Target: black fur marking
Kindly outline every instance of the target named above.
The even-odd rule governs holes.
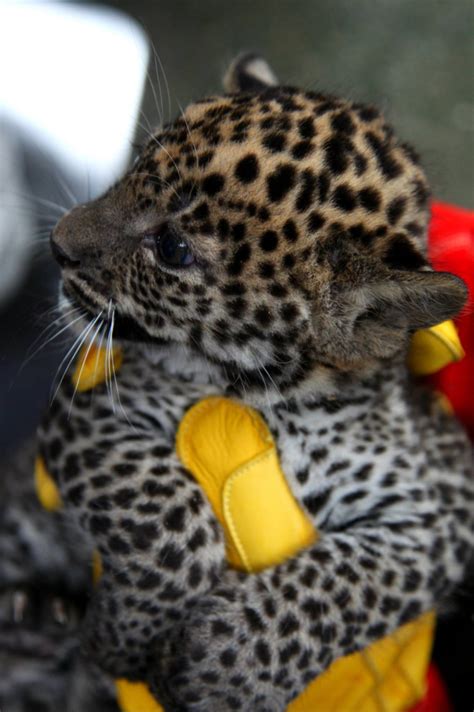
[[[295,183],[295,168],[290,164],[280,164],[274,172],[267,177],[267,189],[269,200],[272,202],[280,202],[293,187]]]
[[[228,268],[228,273],[232,276],[236,276],[241,273],[245,263],[250,259],[251,253],[251,249],[249,243],[244,243],[239,247],[235,253],[234,257]]]
[[[415,270],[427,265],[424,258],[404,235],[400,233],[393,236],[391,240],[390,245],[384,257],[384,261],[390,268],[405,270]]]
[[[330,177],[328,171],[324,171],[319,174],[318,179],[318,183],[319,199],[322,204],[326,201],[329,192],[330,184]]]
[[[220,192],[223,188],[225,183],[224,177],[219,173],[211,173],[203,179],[202,184],[202,188],[205,193],[210,196],[213,196]]]
[[[321,228],[325,224],[325,220],[320,213],[316,211],[312,211],[308,217],[307,225],[310,232],[315,232]]]
[[[357,204],[357,198],[353,190],[347,185],[339,185],[335,190],[333,194],[333,201],[335,205],[346,212],[350,212],[356,208]]]
[[[393,157],[389,147],[386,142],[382,142],[380,138],[373,132],[366,132],[366,138],[367,142],[374,152],[380,169],[385,177],[389,180],[391,180],[399,176],[402,172],[403,168]]]
[[[239,181],[245,184],[253,182],[257,177],[259,173],[259,166],[257,158],[254,154],[248,154],[237,163],[235,170],[235,174]]]
[[[302,176],[302,186],[298,195],[295,206],[298,212],[305,212],[311,205],[316,187],[316,178],[313,172],[309,169],[304,169]]]
[[[358,107],[354,104],[354,108],[357,108],[358,114],[361,120],[366,123],[369,123],[380,117],[380,113],[375,107],[369,106],[364,106]]]
[[[333,174],[339,175],[345,172],[349,165],[350,153],[353,149],[352,144],[343,134],[336,134],[327,140],[324,145],[326,165]]]
[[[293,243],[297,241],[298,237],[298,231],[296,226],[293,220],[289,219],[285,223],[283,227],[283,234],[289,243]]]
[[[310,154],[314,149],[314,145],[308,140],[302,140],[294,145],[291,151],[292,156],[297,160],[300,160]]]
[[[390,224],[393,225],[399,221],[403,214],[405,210],[407,202],[406,198],[404,196],[400,196],[391,201],[387,209],[387,216]]]
[[[308,139],[308,140],[312,138],[316,135],[316,131],[314,126],[314,122],[312,117],[307,117],[298,121],[298,131],[302,139]]]
[[[284,150],[286,145],[286,137],[284,133],[278,132],[273,132],[265,136],[262,143],[268,150],[274,153],[280,152]]]
[[[355,125],[351,117],[347,111],[342,111],[335,114],[331,117],[331,126],[336,132],[340,132],[349,135],[353,134],[355,131]]]
[[[413,193],[415,197],[416,203],[419,208],[425,208],[430,197],[430,193],[428,188],[425,183],[419,180],[413,180]]]
[[[260,239],[260,246],[263,251],[270,252],[274,251],[278,245],[278,237],[275,231],[269,230],[264,233]]]
[[[360,190],[358,196],[361,206],[370,212],[375,212],[380,208],[381,198],[379,193],[376,189],[372,188],[365,188]]]

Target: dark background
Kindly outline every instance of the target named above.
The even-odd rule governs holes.
[[[123,0],[109,5],[125,11],[140,22],[150,37],[166,73],[171,93],[173,113],[178,111],[177,99],[182,105],[205,94],[220,89],[220,77],[231,59],[243,49],[257,50],[266,56],[284,83],[323,89],[359,100],[367,100],[383,107],[404,139],[413,143],[421,153],[436,195],[466,207],[474,207],[474,0],[270,0],[161,0],[149,1]],[[157,114],[151,90],[148,85],[143,112],[152,124],[156,122]],[[150,76],[156,84],[156,75],[152,61]]]

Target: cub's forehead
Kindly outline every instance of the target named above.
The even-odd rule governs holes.
[[[167,149],[179,154],[191,154],[192,150],[209,151],[215,160],[223,156],[221,169],[231,169],[232,165],[228,160],[252,148],[267,166],[284,158],[296,163],[314,162],[317,152],[326,151],[329,164],[337,171],[347,167],[342,154],[354,149],[353,140],[361,124],[374,122],[380,118],[377,112],[360,107],[359,114],[356,107],[343,100],[312,92],[304,92],[289,88],[276,87],[257,94],[241,94],[210,98],[190,105],[182,115],[160,135],[160,140]],[[188,167],[192,167],[194,161],[192,156],[187,162]],[[333,142],[326,143],[333,136]]]
[[[180,117],[156,134],[147,145],[140,168],[156,173],[158,167],[163,178],[170,184],[186,176],[194,180],[205,172],[214,172],[227,177],[233,177],[237,184],[248,186],[263,172],[268,175],[283,163],[287,166],[285,176],[309,168],[317,171],[323,168],[336,180],[343,176],[360,183],[376,175],[391,181],[402,175],[412,158],[392,141],[392,131],[376,109],[323,94],[283,87],[273,87],[259,93],[230,95],[213,97],[191,104]],[[268,198],[272,200],[271,186]]]
[[[274,229],[291,217],[303,231],[312,234],[332,224],[361,232],[381,230],[385,226],[403,229],[416,238],[424,235],[424,211],[428,195],[425,178],[413,151],[395,138],[391,128],[375,108],[323,94],[282,87],[273,87],[258,93],[243,93],[212,97],[189,106],[184,113],[151,139],[134,170],[132,187],[140,208],[159,203],[170,216],[195,209],[194,204],[201,200],[196,217],[204,221],[201,231],[209,233],[212,227],[208,214],[216,220],[220,209],[248,212],[248,216],[272,221]]]

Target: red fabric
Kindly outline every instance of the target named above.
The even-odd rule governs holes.
[[[450,702],[444,685],[437,669],[432,663],[428,669],[427,680],[427,691],[424,698],[412,708],[409,712],[455,712]]]
[[[433,203],[432,208],[432,216],[429,234],[429,254],[435,270],[452,272],[462,278],[469,288],[469,301],[456,323],[461,341],[467,356],[461,361],[448,366],[431,378],[435,388],[445,393],[452,405],[456,414],[466,427],[472,438],[474,438],[474,409],[473,405],[474,383],[474,212],[441,203]]]
[[[474,407],[473,403],[474,385],[474,212],[438,202],[432,204],[432,215],[429,233],[429,255],[435,270],[452,272],[464,280],[469,290],[469,301],[461,314],[455,321],[466,356],[460,362],[449,365],[429,379],[435,388],[445,394],[451,403],[457,416],[464,424],[473,439],[474,437]],[[427,677],[428,690],[424,698],[408,712],[453,712],[445,687],[435,666],[431,663]]]

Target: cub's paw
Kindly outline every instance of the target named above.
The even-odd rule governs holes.
[[[262,632],[252,630],[248,618],[252,616],[246,608],[245,598],[229,588],[222,588],[198,602],[185,622],[168,640],[162,642],[156,653],[157,666],[151,675],[150,683],[155,694],[167,712],[230,712],[236,710],[262,712],[281,712],[285,710],[289,690],[275,685],[275,669],[272,664],[271,643],[262,636]]]

